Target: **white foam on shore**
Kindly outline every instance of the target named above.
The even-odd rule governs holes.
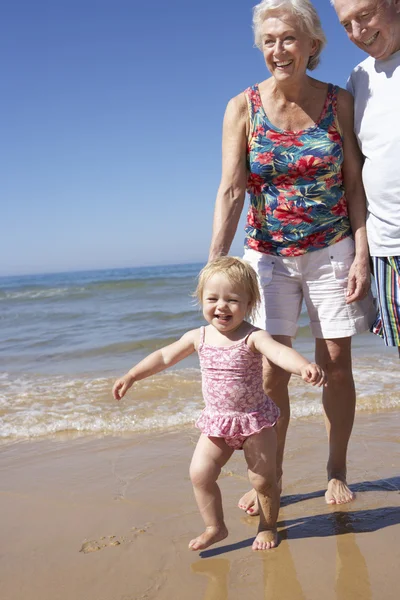
[[[82,377],[23,375],[0,373],[0,438],[4,441],[50,436],[60,432],[101,433],[108,434],[138,432],[167,429],[193,424],[203,407],[201,391],[200,373],[197,368],[187,368],[162,373],[136,384],[122,401],[116,403],[111,394],[113,379]],[[379,360],[363,360],[356,361],[354,372],[357,390],[357,410],[377,412],[400,409],[400,402],[398,367],[397,362],[379,364]],[[308,385],[297,378],[293,378],[290,385],[292,418],[305,418],[322,414],[321,390]]]

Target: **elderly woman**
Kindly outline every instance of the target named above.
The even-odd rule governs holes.
[[[263,302],[255,325],[265,329],[284,345],[291,346],[303,300],[306,305],[315,342],[315,360],[328,373],[328,383],[322,392],[329,443],[326,501],[332,505],[350,502],[354,497],[346,482],[346,455],[355,413],[355,392],[351,362],[351,336],[368,329],[375,316],[370,289],[369,262],[365,223],[365,198],[361,180],[361,158],[353,132],[353,106],[350,94],[334,85],[319,81],[307,75],[307,70],[315,69],[326,40],[317,14],[309,0],[264,0],[254,7],[253,22],[256,45],[262,52],[271,77],[249,88],[229,101],[224,118],[222,176],[216,200],[210,260],[229,251],[248,192],[250,200],[245,231],[245,259],[257,270]],[[284,448],[290,413],[288,386],[290,375],[274,365],[265,363],[265,390],[280,408],[281,415],[277,425],[278,443],[277,478],[281,479]],[[250,491],[240,500],[239,506],[249,514],[258,514],[256,492]]]

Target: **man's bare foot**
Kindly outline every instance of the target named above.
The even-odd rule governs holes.
[[[238,507],[246,512],[249,516],[258,516],[259,514],[258,500],[256,490],[252,489],[241,497],[238,504]],[[282,494],[282,477],[280,477],[278,481],[278,485],[279,493]]]
[[[218,542],[224,539],[228,536],[228,531],[224,524],[223,526],[219,527],[215,527],[213,526],[207,527],[203,534],[194,539],[190,541],[189,545],[189,549],[194,551],[206,549],[213,544]]]
[[[336,478],[329,479],[327,490],[325,496],[326,503],[331,505],[336,504],[344,504],[350,502],[355,499],[355,495],[349,488],[345,480],[341,480]]]
[[[263,550],[268,550],[274,548],[278,545],[278,537],[276,529],[271,529],[273,530],[268,530],[260,531],[257,535],[253,543],[252,548],[254,551]]]

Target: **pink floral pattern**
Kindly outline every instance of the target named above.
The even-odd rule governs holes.
[[[195,425],[207,436],[220,437],[224,438],[229,445],[240,450],[245,439],[266,427],[272,427],[276,422],[279,416],[279,409],[263,391],[262,376],[262,355],[254,352],[247,345],[247,337],[239,342],[228,347],[215,347],[204,342],[205,328],[201,329],[201,339],[198,351],[202,375],[202,390],[205,403],[205,407]]]

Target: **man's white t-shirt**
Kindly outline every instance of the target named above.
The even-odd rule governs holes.
[[[363,181],[368,203],[367,230],[371,256],[400,256],[400,50],[386,60],[380,61],[369,57],[354,69],[348,81],[347,88],[353,94],[355,101],[355,130],[361,150],[365,158],[363,169]]]

